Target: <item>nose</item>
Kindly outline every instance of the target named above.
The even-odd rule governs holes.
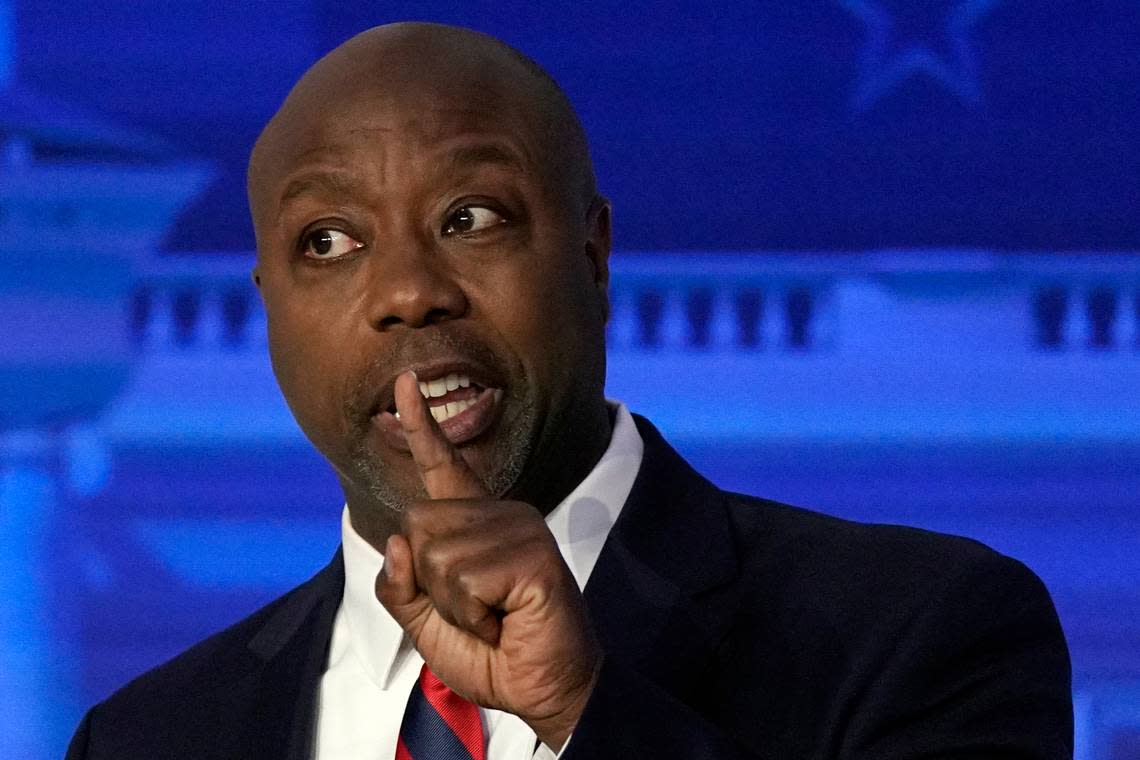
[[[468,300],[454,273],[439,251],[406,245],[369,259],[369,321],[376,330],[385,331],[400,327],[420,328],[460,317],[468,310]]]

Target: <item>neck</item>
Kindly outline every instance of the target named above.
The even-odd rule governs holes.
[[[608,447],[612,434],[612,421],[609,409],[603,399],[588,413],[578,412],[570,417],[552,422],[555,433],[546,437],[547,445],[533,452],[531,461],[507,496],[533,505],[545,516],[554,510],[592,471]]]
[[[612,421],[609,409],[603,398],[586,413],[579,411],[560,420],[550,420],[550,427],[555,433],[544,437],[546,443],[535,450],[521,476],[503,497],[532,504],[544,517],[554,510],[591,472],[607,449],[612,435]],[[352,525],[356,532],[378,550],[382,552],[389,536],[400,531],[401,512],[389,506],[377,503],[373,495],[360,491],[351,480],[342,475],[339,479],[345,494]]]

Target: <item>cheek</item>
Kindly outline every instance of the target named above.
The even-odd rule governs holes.
[[[315,318],[313,313],[294,301],[285,309],[269,309],[268,331],[269,347],[273,370],[287,403],[301,428],[318,449],[327,452],[336,446],[345,429],[342,393],[346,367],[341,365],[348,359],[345,352],[331,349],[341,342],[334,339],[335,324]]]
[[[531,372],[546,375],[549,380],[565,382],[572,379],[586,380],[580,375],[604,350],[604,311],[597,291],[587,276],[578,270],[570,270],[540,278],[520,275],[504,300],[502,317],[504,334],[513,341]]]

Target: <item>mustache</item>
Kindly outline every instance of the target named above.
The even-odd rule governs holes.
[[[344,412],[348,420],[367,426],[374,411],[379,390],[394,381],[396,373],[410,367],[427,363],[444,356],[453,359],[460,359],[473,365],[494,379],[503,380],[508,376],[506,362],[493,351],[486,343],[458,325],[441,326],[409,330],[389,343],[385,351],[370,360],[359,377],[350,381],[345,394]]]

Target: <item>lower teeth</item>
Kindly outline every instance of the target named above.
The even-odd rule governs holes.
[[[431,407],[430,411],[433,417],[437,422],[441,422],[459,415],[473,404],[475,400],[462,400],[464,401],[451,402],[441,405]]]

